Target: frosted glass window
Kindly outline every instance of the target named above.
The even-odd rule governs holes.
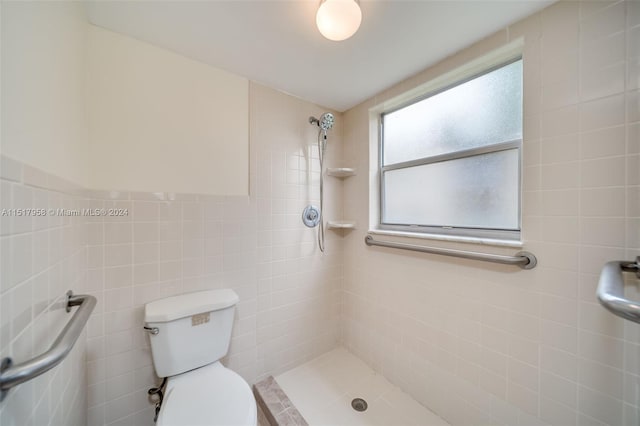
[[[522,140],[522,59],[518,59],[460,82],[399,109],[382,114],[381,162],[380,167],[381,185],[380,228],[414,232],[440,233],[449,235],[484,236],[518,240],[520,227],[520,155]]]
[[[390,224],[457,227],[517,230],[519,226],[518,213],[519,187],[518,149],[502,151],[385,172],[385,205],[383,222]],[[413,181],[416,185],[407,185]]]
[[[384,149],[383,165],[392,164],[501,142],[522,139],[521,117],[522,113],[522,59],[509,64],[403,108],[383,115]]]

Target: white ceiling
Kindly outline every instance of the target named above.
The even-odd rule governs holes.
[[[293,0],[157,1],[97,1],[88,3],[89,18],[92,23],[120,33],[126,34],[324,106],[344,111],[497,30],[550,4],[554,0],[507,0],[491,1],[475,0],[361,1],[362,26],[353,37],[343,42],[333,42],[322,38],[315,25],[315,15],[319,2],[314,0]]]

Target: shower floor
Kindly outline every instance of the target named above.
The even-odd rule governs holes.
[[[330,425],[417,425],[440,426],[449,424],[375,372],[363,362],[343,348],[338,348],[300,366],[275,377],[276,381],[302,415],[311,426]],[[357,412],[351,406],[351,401],[355,398],[364,398],[369,406],[365,412]]]

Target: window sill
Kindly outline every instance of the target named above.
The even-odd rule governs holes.
[[[524,247],[522,241],[506,240],[472,237],[454,236],[440,235],[436,234],[418,233],[373,229],[369,229],[369,233],[373,234],[395,236],[431,240],[456,242],[461,243],[466,243],[490,246],[520,248]]]

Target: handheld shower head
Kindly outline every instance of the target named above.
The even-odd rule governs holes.
[[[320,116],[320,120],[314,117],[309,117],[309,124],[315,124],[318,128],[318,159],[320,163],[320,214],[318,221],[320,226],[318,229],[318,247],[320,247],[320,251],[324,253],[324,222],[322,218],[324,209],[323,206],[324,193],[323,188],[323,179],[322,177],[323,173],[324,154],[327,147],[327,130],[331,129],[336,119],[330,112],[325,112]]]
[[[324,130],[328,130],[332,128],[335,120],[334,116],[332,113],[326,112],[321,115],[320,120],[319,127]]]
[[[319,222],[318,235],[318,244],[321,251],[324,252],[324,233],[323,210],[323,168],[324,158],[327,142],[327,131],[333,127],[335,119],[334,115],[329,112],[325,112],[318,118],[311,116],[308,120],[310,124],[319,126],[317,142],[319,161],[321,173],[320,174],[320,206],[318,222]]]
[[[321,129],[326,133],[326,131],[332,129],[335,119],[334,115],[329,112],[321,114],[320,119],[313,117],[309,117],[309,123],[317,125]]]

